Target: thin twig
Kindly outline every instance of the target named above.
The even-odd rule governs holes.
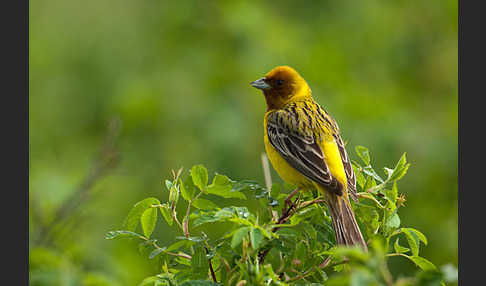
[[[282,224],[286,222],[290,217],[298,211],[304,208],[317,203],[326,202],[322,199],[318,199],[320,198],[314,200],[301,203],[297,208],[296,206],[297,198],[295,202],[291,204],[289,208],[288,209],[283,211],[282,215],[278,219],[276,224]],[[263,263],[266,256],[271,249],[272,248],[268,248],[268,249],[262,251],[258,253],[259,263]],[[276,232],[276,231],[281,228],[277,226],[272,229],[272,232]]]
[[[212,261],[210,257],[208,260],[209,266],[210,271],[212,279],[213,279],[213,282],[217,283],[217,281],[214,270],[212,265]],[[206,253],[207,254],[209,254],[209,251],[207,247],[205,247]]]
[[[163,252],[170,255],[185,258],[190,260],[191,258],[192,260],[192,256],[191,256],[187,254],[182,252],[178,253],[170,252],[171,251],[166,251],[164,250]],[[163,249],[155,242],[157,241],[151,241],[151,245],[157,249]],[[149,241],[149,238],[148,238],[144,236],[140,236],[138,237],[144,240]]]

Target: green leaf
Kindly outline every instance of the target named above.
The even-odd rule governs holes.
[[[413,228],[402,228],[402,231],[410,232],[417,236],[418,239],[424,243],[424,245],[427,245],[427,239],[425,235],[419,231]]]
[[[263,242],[264,241],[263,236],[259,228],[251,228],[250,235],[250,241],[253,249],[259,249]]]
[[[397,254],[398,253],[405,253],[409,251],[410,251],[410,249],[402,246],[400,245],[399,244],[399,238],[397,238],[394,244],[394,248]]]
[[[379,227],[380,223],[379,219],[379,215],[376,209],[373,207],[367,205],[359,204],[359,207],[356,208],[356,213],[358,220],[363,223],[362,224],[365,229],[367,237],[371,237],[378,227]]]
[[[233,236],[231,242],[231,248],[235,248],[241,243],[243,239],[248,233],[250,229],[250,227],[241,227],[233,233]]]
[[[205,249],[201,246],[196,245],[194,248],[195,253],[192,256],[191,260],[191,264],[192,272],[196,274],[204,274],[206,277],[208,270],[209,266],[208,261],[206,257]]]
[[[105,239],[109,239],[128,238],[142,238],[143,240],[144,236],[142,235],[134,232],[123,230],[120,230],[116,231],[110,231],[105,235]]]
[[[403,234],[404,233],[413,255],[416,256],[418,256],[419,250],[419,240],[417,236],[412,232],[409,230],[405,228],[401,229],[401,230]]]
[[[130,211],[124,223],[124,228],[129,231],[135,231],[136,228],[144,211],[149,208],[152,208],[152,205],[159,205],[160,203],[161,202],[157,199],[152,197],[149,197],[135,204],[133,208]]]
[[[406,160],[406,153],[404,153],[399,160],[396,165],[391,175],[392,176],[389,176],[387,180],[391,181],[395,181],[401,179],[406,173],[410,165],[409,162],[407,165]]]
[[[338,259],[342,259],[345,257],[359,261],[365,262],[366,261],[370,258],[370,254],[369,253],[364,251],[361,247],[355,246],[350,247],[348,246],[336,246],[331,249],[332,250],[326,251],[324,252]]]
[[[144,211],[140,219],[143,232],[146,237],[149,238],[155,228],[157,220],[157,215],[158,213],[156,208],[149,208]]]
[[[216,174],[211,185],[209,185],[207,189],[206,188],[207,193],[216,195],[225,198],[231,198],[246,199],[246,196],[244,194],[237,191],[233,191],[233,184],[234,182],[230,180],[227,176]]]
[[[305,244],[303,243],[298,243],[296,246],[295,253],[295,257],[301,260],[301,261],[305,259],[306,257],[307,252],[307,248]]]
[[[422,257],[417,256],[413,255],[415,256],[406,256],[411,260],[419,267],[423,270],[425,271],[430,270],[437,270],[436,266],[428,260]]]
[[[188,186],[187,188],[182,181],[181,179],[180,181],[180,191],[182,196],[186,201],[190,201],[194,198],[195,194],[194,189]]]
[[[174,284],[168,284],[168,282],[163,280],[160,278],[156,276],[151,276],[146,278],[137,286],[164,286],[168,285],[172,286]]]
[[[202,165],[197,165],[193,166],[190,172],[190,174],[192,178],[193,183],[202,191],[206,189],[208,182],[208,172],[206,168]]]
[[[209,210],[219,209],[219,207],[217,205],[210,201],[205,199],[199,198],[198,199],[192,202],[192,205],[198,209]]]
[[[385,226],[391,228],[398,228],[400,225],[400,219],[396,211],[394,211],[391,216],[388,217],[386,221]]]
[[[189,280],[191,281],[187,281],[181,284],[181,286],[217,286],[220,284],[217,284],[211,281],[201,280]]]
[[[363,167],[363,173],[371,177],[377,181],[381,183],[385,182],[384,181],[376,172],[371,166],[365,166],[367,167]],[[365,189],[367,189],[366,187]]]
[[[166,250],[168,251],[172,251],[176,250],[181,249],[184,247],[189,247],[195,243],[194,241],[186,240],[180,240],[182,241],[178,241],[170,245]]]
[[[370,163],[370,156],[368,148],[359,145],[355,147],[355,150],[357,154],[361,159],[365,165],[369,165]]]
[[[172,226],[173,222],[173,218],[170,213],[170,208],[168,204],[166,203],[164,204],[162,204],[162,205],[159,209],[162,215],[166,221],[169,225],[170,226]]]
[[[395,181],[391,190],[383,190],[383,193],[388,200],[394,204],[396,204],[396,203],[398,196],[398,192],[397,188],[396,181]]]
[[[152,259],[161,253],[165,250],[165,246],[164,248],[157,248],[150,253],[149,258],[150,259]]]
[[[365,178],[360,170],[361,169],[359,165],[354,161],[352,161],[352,165],[354,172],[354,173],[356,176],[356,181],[358,185],[362,188],[364,187],[365,182]]]

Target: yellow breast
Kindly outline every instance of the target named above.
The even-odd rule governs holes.
[[[311,187],[313,186],[312,182],[304,176],[298,171],[289,165],[285,160],[276,150],[269,141],[267,131],[267,113],[264,119],[264,139],[265,149],[268,157],[273,167],[282,179],[286,182],[295,186],[300,187]]]

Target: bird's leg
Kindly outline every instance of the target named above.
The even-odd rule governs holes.
[[[295,206],[295,204],[296,203],[292,202],[292,197],[293,197],[301,190],[300,186],[299,188],[297,188],[289,194],[287,198],[285,200],[284,205],[282,210],[282,214],[288,214],[291,208]]]

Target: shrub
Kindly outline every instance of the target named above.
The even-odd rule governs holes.
[[[147,198],[135,204],[125,220],[123,229],[107,232],[106,239],[127,238],[140,240],[140,251],[160,264],[161,273],[143,280],[140,286],[157,285],[310,285],[443,285],[447,282],[456,282],[457,270],[449,265],[440,270],[431,262],[420,255],[420,248],[428,243],[426,236],[415,228],[401,226],[398,210],[404,206],[405,196],[398,192],[397,182],[405,175],[410,165],[403,154],[394,168],[384,168],[385,180],[372,167],[368,149],[359,145],[355,150],[362,163],[352,162],[356,174],[359,203],[352,202],[360,228],[370,249],[367,253],[356,247],[337,246],[330,217],[322,197],[316,191],[300,192],[294,202],[286,206],[287,191],[294,190],[290,185],[273,184],[266,188],[256,182],[247,180],[235,181],[222,174],[215,174],[211,181],[204,165],[192,166],[189,177],[182,178],[182,170],[172,172],[172,180],[166,180],[165,185],[169,193],[169,200],[164,203],[153,197]],[[417,266],[418,271],[408,277],[393,278],[386,261],[393,256],[401,256]],[[156,226],[159,212],[167,224],[181,232],[170,245],[159,245],[156,239],[151,236]],[[220,208],[212,199],[215,195],[228,201],[257,199],[262,207],[252,212],[245,206],[227,206]],[[228,228],[227,232],[215,239],[210,239],[205,228],[210,223],[217,223]],[[188,203],[186,209],[178,210],[177,204],[180,197]]]

